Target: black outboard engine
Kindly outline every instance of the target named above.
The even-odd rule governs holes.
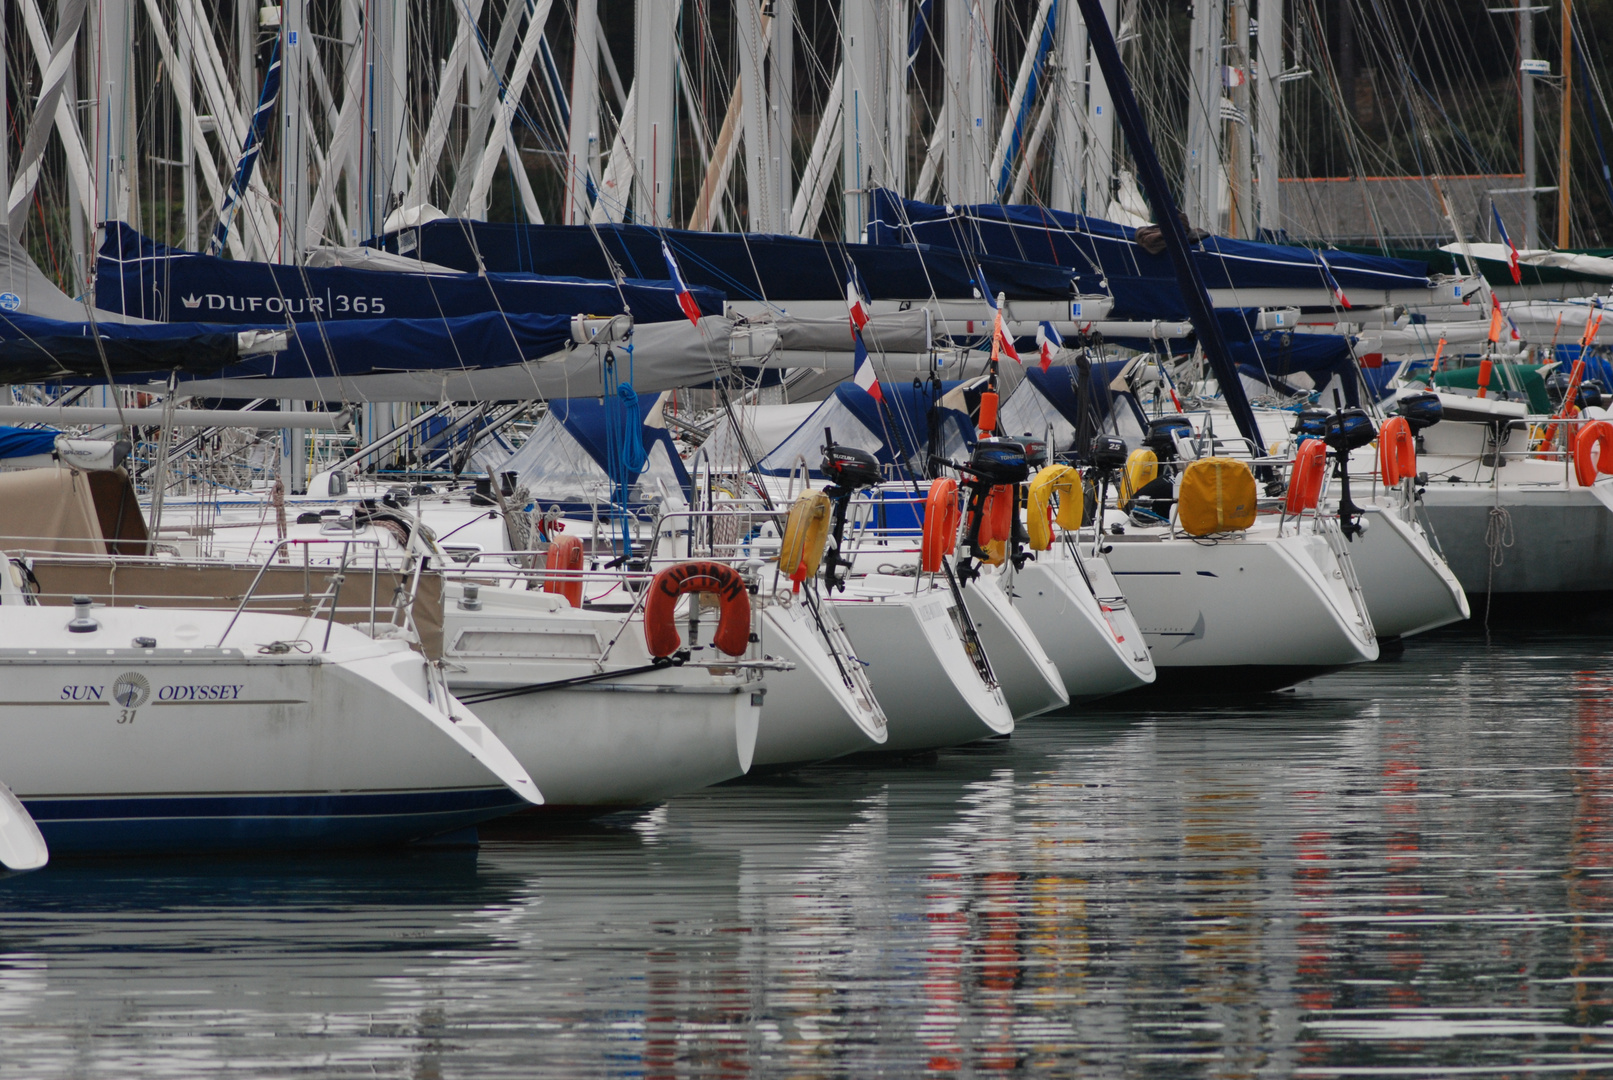
[[[1581,409],[1591,406],[1601,407],[1603,398],[1603,388],[1598,380],[1583,380],[1580,386],[1574,404]]]
[[[979,575],[973,561],[985,559],[988,554],[980,538],[987,498],[994,487],[1011,486],[1013,500],[1017,508],[1020,493],[1019,486],[1029,478],[1030,470],[1026,444],[1018,439],[990,438],[978,442],[968,465],[958,467],[965,475],[964,485],[968,491],[967,513],[968,527],[965,539],[968,554],[958,565],[958,577],[965,583]],[[1023,547],[1027,537],[1015,512],[1011,536],[1007,541],[1016,568],[1022,566],[1025,559]]]
[[[1377,437],[1377,431],[1371,419],[1364,410],[1357,408],[1339,410],[1326,418],[1322,436],[1327,445],[1335,451],[1345,453],[1369,444]]]
[[[1553,372],[1543,380],[1545,390],[1553,409],[1560,409],[1567,394],[1571,383],[1571,377],[1567,371],[1559,369]]]
[[[1125,439],[1111,435],[1098,435],[1092,440],[1089,458],[1097,479],[1098,497],[1095,504],[1093,521],[1095,530],[1101,533],[1104,507],[1106,506],[1108,486],[1125,466],[1129,452]]]
[[[1370,444],[1377,435],[1376,427],[1365,411],[1358,408],[1338,409],[1328,416],[1323,426],[1322,439],[1334,453],[1336,463],[1334,476],[1340,480],[1339,519],[1345,538],[1351,540],[1366,530],[1360,522],[1363,509],[1352,502],[1349,483],[1348,460],[1351,451]]]
[[[832,543],[825,553],[823,561],[824,582],[827,590],[844,589],[846,577],[838,572],[839,566],[849,567],[850,563],[839,558],[850,500],[856,490],[878,484],[883,479],[877,460],[871,453],[857,448],[837,445],[831,442],[824,449],[824,456],[820,468],[831,484],[824,490],[833,503],[832,530]]]
[[[1400,396],[1395,404],[1398,414],[1405,418],[1413,433],[1417,434],[1443,419],[1443,408],[1438,394],[1432,391]]]
[[[1291,433],[1304,438],[1323,438],[1325,431],[1325,427],[1329,414],[1323,409],[1305,409],[1298,414]]]
[[[1160,462],[1175,460],[1178,456],[1176,437],[1191,438],[1193,433],[1191,424],[1185,417],[1177,415],[1159,417],[1151,421],[1143,444],[1153,451]]]

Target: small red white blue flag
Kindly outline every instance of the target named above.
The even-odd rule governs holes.
[[[1509,268],[1514,284],[1521,284],[1521,270],[1519,253],[1506,231],[1504,224],[1496,206],[1492,200],[1492,214],[1499,233],[1508,250]]]
[[[682,276],[676,260],[667,243],[663,239],[661,247],[670,277],[674,285],[680,308],[693,324],[698,327],[701,314],[699,306]]]
[[[1063,346],[1063,339],[1052,323],[1048,321],[1042,321],[1039,325],[1036,337],[1040,360],[1041,369],[1045,372],[1049,370],[1054,356]]]
[[[869,321],[870,316],[866,304],[853,276],[847,282],[847,302],[849,318],[854,333],[860,333]]]
[[[1322,271],[1325,281],[1336,300],[1343,309],[1350,310],[1352,306],[1339,283],[1331,272],[1325,256],[1321,251],[1317,250],[1316,255]]]
[[[877,401],[882,401],[882,392],[869,356],[860,333],[854,333],[854,353],[855,357],[854,384],[867,391]]]

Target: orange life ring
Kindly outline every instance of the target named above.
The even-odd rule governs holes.
[[[1317,505],[1326,470],[1327,446],[1319,439],[1309,439],[1301,444],[1292,468],[1285,508],[1286,513],[1296,515],[1313,508]]]
[[[1581,427],[1574,440],[1574,453],[1576,477],[1580,486],[1589,487],[1595,483],[1599,474],[1613,474],[1613,423],[1597,420]],[[1597,450],[1597,457],[1593,459],[1592,449]]]
[[[579,537],[562,535],[553,540],[548,549],[545,562],[546,571],[578,572],[582,570],[584,562],[583,544]],[[573,608],[581,608],[583,601],[583,580],[579,577],[546,576],[543,587],[545,593],[563,596]]]
[[[932,481],[926,500],[922,535],[921,568],[926,574],[941,571],[944,556],[955,549],[960,514],[957,483],[953,479],[944,477]]]
[[[644,611],[644,634],[649,653],[657,659],[668,657],[680,649],[682,642],[675,624],[675,610],[679,596],[691,593],[711,592],[718,596],[720,604],[718,627],[711,643],[729,656],[742,656],[750,646],[751,612],[748,589],[741,575],[729,565],[711,561],[696,561],[676,564],[657,573],[650,585]]]
[[[1379,456],[1384,485],[1391,487],[1397,486],[1402,480],[1416,475],[1416,445],[1409,423],[1404,416],[1394,416],[1384,421],[1379,430]]]

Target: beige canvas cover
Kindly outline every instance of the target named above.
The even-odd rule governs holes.
[[[66,467],[49,467],[0,474],[0,549],[13,552],[22,550],[101,555],[107,552],[89,475]]]

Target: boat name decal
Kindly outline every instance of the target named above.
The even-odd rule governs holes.
[[[208,701],[213,700],[226,701],[239,699],[243,688],[242,684],[225,684],[221,685],[170,685],[161,687],[157,693],[157,701]]]
[[[242,296],[210,293],[206,294],[192,293],[179,297],[184,309],[192,311],[197,310],[247,312],[330,315],[377,315],[386,313],[385,298],[376,296],[353,296],[337,294],[327,297]]]
[[[213,684],[197,685],[181,684],[161,686],[154,695],[158,701],[182,702],[193,701],[239,701],[245,684]],[[137,707],[145,701],[150,692],[146,679],[136,674],[125,674],[114,686],[114,696],[118,702],[128,708]],[[62,687],[59,700],[94,703],[107,700],[105,685],[70,684]]]

